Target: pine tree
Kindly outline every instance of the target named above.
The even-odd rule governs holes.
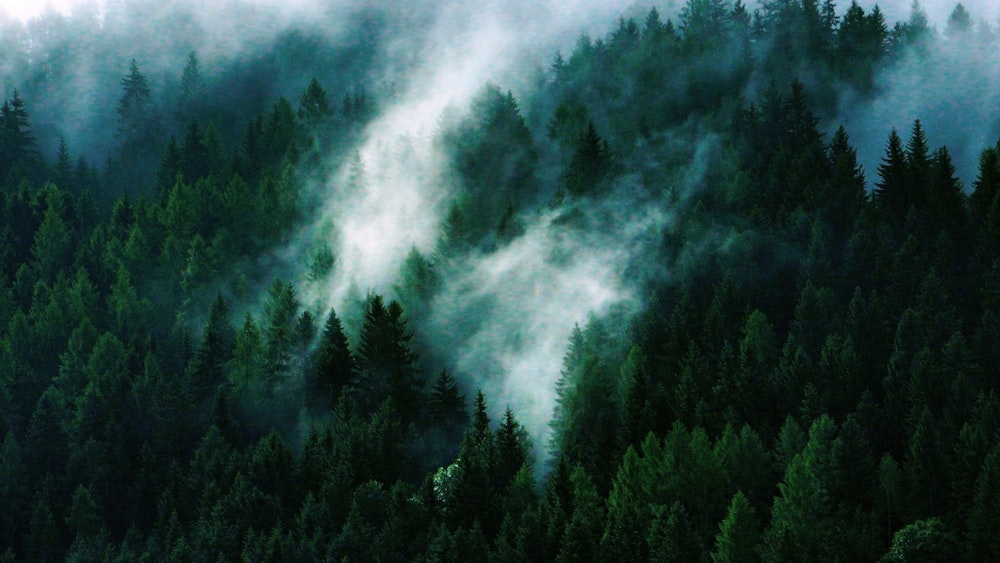
[[[592,194],[599,184],[611,172],[610,151],[607,142],[598,135],[592,120],[588,124],[584,133],[577,142],[576,148],[565,174],[564,184],[567,193],[574,196],[580,196]]]
[[[188,55],[185,66],[182,72],[180,84],[181,92],[181,104],[191,110],[198,110],[204,102],[204,97],[206,88],[204,75],[201,70],[200,61],[196,52],[192,50]]]
[[[53,169],[52,176],[53,180],[58,187],[69,192],[76,192],[77,188],[74,175],[72,159],[66,142],[64,137],[60,137],[60,141],[57,149],[56,162]]]
[[[972,19],[969,13],[961,3],[958,3],[949,16],[946,27],[945,34],[949,40],[960,40],[970,33],[973,27]]]
[[[926,206],[927,212],[930,216],[932,226],[936,230],[944,229],[958,242],[963,236],[967,220],[966,199],[960,182],[956,176],[956,170],[947,147],[941,147],[932,154],[928,182],[928,191],[926,195]]]
[[[321,404],[333,406],[344,389],[354,385],[355,371],[355,362],[340,320],[332,308],[325,323],[317,355],[315,368],[316,398]]]
[[[520,424],[515,418],[509,406],[505,411],[501,422],[495,433],[496,455],[494,474],[494,482],[497,489],[502,494],[508,487],[522,467],[528,460],[528,446],[525,442],[526,438],[526,433]]]
[[[835,133],[828,148],[832,174],[829,183],[830,194],[825,206],[827,210],[826,215],[836,235],[842,240],[846,239],[866,202],[866,181],[863,167],[857,162],[857,152],[851,145],[845,128],[841,125]]]
[[[267,353],[263,338],[257,325],[248,312],[243,323],[236,335],[233,358],[228,365],[229,381],[238,389],[244,389],[262,384],[267,377],[268,370]]]
[[[197,121],[191,120],[183,144],[180,149],[180,170],[183,174],[184,180],[190,184],[194,184],[200,179],[209,175],[211,171],[212,160],[205,142],[205,138]]]
[[[570,477],[572,488],[572,510],[562,538],[562,544],[556,562],[560,563],[594,561],[599,560],[599,545],[603,520],[603,511],[598,493],[591,478],[581,466],[576,466]]]
[[[0,108],[0,183],[4,182],[19,181],[24,174],[33,171],[38,159],[35,135],[31,130],[30,118],[24,101],[17,90],[14,90],[12,97],[9,101],[5,101]]]
[[[152,93],[146,77],[140,72],[136,60],[132,59],[129,65],[129,72],[120,82],[123,92],[118,104],[117,110],[119,117],[117,136],[120,142],[124,144],[135,141],[142,136],[144,123],[148,117],[148,112],[150,108]]]
[[[208,320],[202,334],[202,338],[196,350],[190,368],[195,384],[203,388],[210,388],[216,386],[224,380],[224,367],[232,357],[234,340],[229,322],[229,307],[225,300],[220,293],[213,301],[210,308]]]
[[[1000,191],[1000,150],[992,147],[984,150],[980,156],[978,174],[973,184],[973,191],[969,199],[971,227],[977,230],[981,225],[991,206],[996,196]]]
[[[468,423],[468,417],[465,397],[460,392],[455,378],[447,370],[443,370],[434,381],[428,401],[428,411],[429,419],[432,423],[444,425],[449,428],[463,429]]]
[[[913,122],[911,135],[906,145],[905,151],[907,167],[907,173],[906,178],[910,204],[921,210],[925,208],[927,201],[928,184],[931,162],[930,151],[925,131],[919,119]]]
[[[830,452],[836,427],[834,421],[824,414],[815,420],[810,429],[808,442],[802,452],[794,456],[786,469],[783,481],[779,486],[779,494],[774,500],[771,523],[765,532],[762,553],[767,560],[822,560],[829,559],[835,529],[829,487],[833,473]]]
[[[369,295],[365,309],[365,316],[360,334],[357,356],[359,371],[359,403],[366,409],[371,409],[387,397],[391,397],[404,420],[410,422],[416,420],[420,406],[421,383],[416,365],[417,355],[410,347],[412,335],[407,327],[402,308],[397,301],[391,301],[387,307],[379,294]]]
[[[885,154],[878,168],[879,178],[873,196],[876,204],[892,219],[900,221],[913,203],[913,197],[909,189],[907,157],[902,144],[902,140],[894,129],[890,135]]]
[[[297,300],[295,290],[290,283],[276,278],[268,290],[268,300],[265,304],[265,330],[269,368],[274,376],[281,377],[289,375],[292,349],[295,334],[294,325],[299,304]]]
[[[733,497],[726,516],[719,526],[720,530],[715,539],[715,550],[711,553],[712,560],[716,563],[751,563],[760,560],[756,550],[760,540],[760,525],[753,508],[740,490]]]
[[[313,78],[306,90],[301,96],[298,111],[298,116],[309,128],[316,128],[326,119],[332,114],[332,109],[329,103],[326,92],[315,77]]]
[[[1000,555],[1000,547],[996,534],[1000,521],[1000,445],[995,445],[984,461],[976,486],[974,503],[969,514],[968,525],[970,545],[970,555],[972,559],[984,561],[997,559]]]

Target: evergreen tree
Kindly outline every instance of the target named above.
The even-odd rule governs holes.
[[[181,75],[180,88],[182,109],[186,109],[189,113],[198,111],[204,103],[204,99],[206,92],[205,78],[201,70],[201,66],[199,58],[195,50],[191,50],[187,56],[186,63]]]
[[[397,301],[391,301],[387,307],[379,294],[372,294],[367,300],[364,320],[361,330],[357,352],[359,375],[359,401],[363,408],[368,409],[390,396],[405,421],[416,421],[421,405],[420,397],[422,383],[416,366],[417,356],[410,346],[412,336],[407,327],[402,308]]]
[[[292,350],[295,334],[294,322],[299,304],[297,300],[295,290],[290,283],[276,278],[268,289],[268,300],[265,304],[265,329],[267,353],[269,368],[274,377],[281,378],[289,375],[290,363],[292,359]]]
[[[211,305],[207,322],[190,367],[191,373],[195,384],[203,388],[211,388],[222,382],[224,378],[224,367],[232,357],[234,345],[234,339],[229,322],[229,307],[221,295],[217,295]]]
[[[309,127],[314,129],[332,114],[332,109],[327,98],[326,92],[315,77],[313,78],[306,90],[301,96],[299,105],[298,114],[299,119]]]
[[[118,103],[117,111],[119,118],[117,137],[122,144],[132,143],[144,135],[144,126],[149,116],[150,107],[152,102],[152,93],[148,82],[144,74],[140,72],[136,60],[132,59],[129,64],[129,70],[127,75],[121,79],[122,95]]]
[[[5,100],[0,108],[0,184],[16,184],[26,175],[34,173],[38,158],[36,142],[36,138],[31,129],[31,121],[24,101],[16,89],[9,101]]]
[[[945,31],[945,35],[950,40],[961,40],[972,31],[973,24],[971,16],[962,4],[957,3],[948,18]]]
[[[188,126],[187,132],[183,143],[180,149],[180,161],[179,171],[183,173],[185,181],[194,185],[199,179],[209,175],[212,170],[211,156],[205,143],[205,138],[197,121],[192,120]]]
[[[577,142],[574,153],[565,173],[564,183],[566,192],[571,195],[576,196],[590,195],[611,172],[611,154],[607,142],[598,135],[592,120],[587,126],[585,131]]]
[[[73,164],[67,144],[64,137],[60,137],[59,145],[57,150],[56,161],[52,173],[52,178],[58,187],[69,192],[73,192],[77,190],[77,186],[74,177]]]
[[[978,560],[989,560],[1000,556],[1000,547],[995,532],[1000,522],[1000,513],[998,509],[1000,505],[1000,445],[995,445],[984,461],[976,486],[974,502],[969,515],[968,527],[971,558]]]
[[[890,135],[885,154],[878,168],[878,172],[880,179],[877,183],[873,196],[876,204],[892,218],[899,221],[914,202],[914,198],[911,192],[908,177],[907,155],[904,151],[901,139],[894,129]]]
[[[738,491],[733,497],[725,519],[720,524],[720,530],[715,540],[715,549],[711,555],[713,561],[717,563],[730,563],[745,562],[750,563],[760,560],[756,550],[760,540],[759,523],[751,506],[742,492]]]
[[[969,199],[970,217],[972,227],[976,229],[980,227],[996,196],[1000,191],[1000,150],[992,147],[986,149],[981,153],[977,178],[973,183],[973,191]]]
[[[355,369],[355,362],[340,320],[332,308],[324,326],[317,355],[315,368],[316,400],[325,405],[334,405],[344,389],[354,385]]]
[[[894,534],[889,552],[879,560],[888,563],[893,563],[909,561],[956,561],[962,558],[961,550],[953,534],[939,518],[931,518],[917,521],[901,529]]]
[[[597,491],[590,477],[582,467],[576,466],[570,477],[572,488],[572,512],[567,523],[556,562],[598,561],[598,550],[603,519],[603,512]]]
[[[496,456],[494,474],[494,482],[497,489],[501,494],[505,493],[509,486],[523,466],[528,463],[529,445],[527,441],[527,433],[515,418],[509,406],[505,411],[495,436]]]
[[[465,397],[460,392],[455,378],[447,370],[443,370],[434,381],[428,401],[428,413],[429,419],[432,423],[439,424],[451,429],[464,429],[468,423],[467,407]]]

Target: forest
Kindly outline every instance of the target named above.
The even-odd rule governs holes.
[[[0,561],[883,561],[999,561],[1000,545],[1000,70],[990,62],[1000,48],[1000,26],[956,3],[946,21],[934,22],[915,0],[906,19],[891,23],[879,7],[825,0],[699,0],[615,8],[615,16],[549,22],[570,36],[531,52],[512,37],[470,32],[443,39],[445,8],[328,2],[303,22],[258,8],[244,38],[205,23],[196,1],[155,9],[152,1],[110,1],[22,19],[0,18],[0,503]],[[916,84],[926,105],[900,103],[900,90]]]

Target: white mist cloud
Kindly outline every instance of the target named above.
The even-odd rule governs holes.
[[[922,0],[920,4],[931,24],[939,30],[943,30],[950,15],[955,8],[957,4],[961,3],[976,22],[984,20],[995,24],[1000,16],[1000,5],[994,0],[935,0]],[[912,0],[859,0],[858,2],[868,13],[877,3],[885,15],[887,25],[891,28],[895,22],[908,20],[911,12]],[[850,5],[850,0],[842,0],[839,4],[839,12],[843,13]]]
[[[974,32],[970,37],[954,39],[938,38],[927,52],[914,50],[906,53],[900,61],[879,73],[876,85],[878,93],[872,101],[864,101],[848,96],[842,99],[839,120],[845,125],[858,151],[870,183],[878,179],[876,171],[884,155],[890,129],[895,128],[904,140],[908,139],[914,120],[920,119],[932,148],[944,145],[948,147],[960,177],[968,188],[977,174],[978,158],[981,150],[996,143],[1000,133],[1000,62],[996,55],[996,43],[982,44]]]
[[[2,0],[0,3],[0,20],[4,16],[24,21],[42,14],[48,11],[54,11],[65,14],[70,14],[74,6],[80,3],[79,0],[47,0],[43,2],[39,2],[30,0]]]
[[[365,140],[359,150],[370,178],[363,193],[345,193],[344,186],[349,171],[345,169],[329,182],[330,202],[324,218],[335,224],[338,266],[331,284],[326,288],[332,304],[340,306],[352,288],[369,288],[384,291],[391,285],[407,252],[414,246],[429,253],[438,239],[444,204],[456,189],[443,178],[443,156],[436,153],[430,138],[438,120],[449,107],[466,108],[474,95],[489,81],[507,83],[523,79],[525,71],[547,62],[561,39],[566,43],[594,20],[607,22],[618,9],[600,2],[579,0],[572,2],[527,2],[516,5],[499,1],[472,4],[455,1],[437,4],[428,29],[398,30],[399,38],[387,51],[391,59],[385,77],[403,85],[403,91],[366,131]],[[401,162],[394,156],[392,146],[402,137],[409,137],[417,151],[417,158]]]
[[[538,217],[522,236],[494,253],[474,256],[454,269],[455,273],[432,306],[432,319],[428,329],[435,333],[437,341],[450,344],[455,372],[480,384],[495,418],[509,405],[526,428],[539,452],[543,455],[556,398],[555,388],[569,336],[575,324],[585,325],[589,315],[603,316],[613,309],[623,309],[627,313],[638,312],[641,302],[635,279],[626,273],[644,257],[652,254],[667,217],[659,205],[639,202],[620,191],[588,211],[607,224],[604,229],[566,227],[559,212],[547,212]]]
[[[515,3],[494,0],[475,4],[455,1],[436,4],[427,30],[399,30],[399,38],[387,51],[390,59],[385,78],[402,85],[400,93],[370,126],[359,149],[368,177],[363,191],[350,193],[347,167],[328,181],[329,203],[321,221],[334,224],[335,272],[314,298],[342,309],[355,291],[389,292],[406,255],[414,245],[428,256],[439,238],[443,214],[458,188],[447,176],[444,157],[431,139],[441,116],[451,110],[463,111],[488,81],[515,91],[535,67],[546,66],[557,49],[567,50],[581,32],[609,26],[624,7],[591,0],[527,2]],[[476,256],[450,269],[454,274],[432,306],[428,326],[419,328],[428,341],[444,344],[439,352],[452,363],[449,368],[473,386],[483,387],[495,417],[509,404],[540,447],[544,446],[555,398],[554,386],[569,336],[575,323],[585,324],[589,314],[603,314],[613,307],[635,302],[634,288],[623,271],[645,247],[636,242],[663,220],[656,207],[647,207],[635,217],[621,217],[613,229],[595,233],[564,229],[557,215],[547,212],[527,219],[525,235],[495,252]],[[410,157],[400,159],[398,147],[404,136]],[[629,209],[629,203],[619,203],[619,211]]]

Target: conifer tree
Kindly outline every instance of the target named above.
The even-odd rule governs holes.
[[[119,120],[117,136],[120,142],[124,144],[137,140],[143,133],[143,125],[147,118],[151,103],[152,93],[148,82],[145,76],[139,69],[136,59],[130,61],[128,74],[121,79],[122,95],[119,101],[117,109]]]
[[[315,77],[313,78],[306,90],[301,96],[298,111],[298,116],[308,127],[313,128],[317,127],[327,118],[333,113],[329,103],[326,92]]]
[[[367,300],[364,320],[361,330],[357,352],[358,368],[359,403],[368,410],[388,397],[392,397],[394,404],[405,421],[411,422],[416,420],[421,405],[420,398],[422,384],[416,366],[417,356],[410,346],[412,335],[407,327],[402,308],[397,301],[391,301],[387,307],[379,294],[372,294]]]
[[[909,189],[907,158],[903,148],[902,140],[894,129],[890,135],[886,148],[886,153],[877,169],[880,179],[877,183],[873,196],[876,204],[891,218],[900,221],[914,201]]]
[[[347,339],[340,320],[335,311],[331,309],[324,326],[317,355],[315,368],[316,398],[321,404],[334,405],[344,389],[354,385],[355,369],[355,360],[349,348]]]

